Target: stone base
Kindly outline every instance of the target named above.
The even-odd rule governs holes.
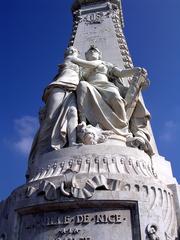
[[[113,191],[97,190],[91,199],[81,201],[74,199],[59,196],[59,200],[48,201],[40,194],[31,199],[17,199],[17,196],[24,195],[24,189],[19,189],[11,195],[10,199],[5,204],[5,208],[1,214],[0,230],[0,234],[7,237],[0,239],[17,240],[44,240],[89,239],[99,240],[103,239],[111,240],[109,239],[118,240],[121,235],[121,240],[159,239],[157,238],[149,238],[152,229],[153,235],[158,237],[163,240],[170,239],[176,240],[177,234],[176,216],[174,211],[172,193],[168,189],[158,190],[156,193],[156,188],[147,190],[145,186],[140,192],[120,191]],[[162,199],[160,197],[161,193],[165,193]],[[17,201],[15,204],[15,195]]]
[[[0,239],[17,240],[99,240],[119,240],[133,240],[158,239],[165,240],[169,239],[176,240],[178,231],[177,220],[179,225],[179,213],[178,204],[179,194],[173,186],[168,186],[160,181],[154,173],[151,160],[147,154],[139,150],[125,147],[113,146],[109,148],[105,148],[101,146],[84,146],[52,152],[41,157],[38,162],[42,169],[36,169],[36,161],[30,172],[29,182],[23,186],[15,190],[8,199],[0,204]],[[174,207],[174,201],[177,203]]]
[[[167,185],[174,184],[178,184],[176,179],[173,176],[171,165],[172,164],[163,157],[157,154],[155,154],[152,158],[152,160],[153,166],[155,170],[159,180],[160,180]]]
[[[104,239],[111,239],[118,240],[120,235],[122,240],[132,239],[139,239],[140,234],[139,223],[138,215],[136,215],[137,208],[136,203],[131,203],[127,204],[115,201],[104,201],[97,201],[86,202],[82,202],[78,204],[77,202],[63,202],[53,206],[55,207],[53,208],[49,205],[47,208],[48,212],[37,211],[37,210],[33,213],[23,212],[23,215],[21,219],[20,237],[19,239],[33,240],[37,240],[41,239],[45,240],[64,239],[88,239],[86,240],[95,239],[99,240]]]

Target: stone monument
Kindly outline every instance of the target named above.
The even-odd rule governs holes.
[[[74,19],[72,36],[65,54],[64,62],[59,67],[57,74],[49,85],[45,88],[43,96],[44,106],[39,113],[40,127],[34,139],[29,157],[28,169],[26,174],[27,182],[12,193],[9,198],[0,204],[0,240],[6,240],[111,240],[156,240],[177,240],[180,223],[180,197],[179,186],[172,174],[170,163],[158,154],[150,123],[150,114],[146,108],[142,97],[141,92],[149,83],[147,71],[141,67],[135,67],[130,56],[123,31],[124,24],[121,0],[76,0],[72,7]]]

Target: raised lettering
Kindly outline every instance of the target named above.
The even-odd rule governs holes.
[[[89,215],[84,215],[84,223],[90,223],[91,220]]]
[[[68,224],[72,221],[71,220],[70,216],[64,216],[64,224]]]
[[[110,215],[109,217],[108,215],[108,222],[111,223],[115,223],[115,216],[114,215]]]
[[[96,215],[95,218],[96,223],[107,223],[108,222],[107,219],[106,215]]]
[[[90,223],[91,221],[91,219],[89,215],[77,215],[75,220],[77,224],[78,223]]]
[[[83,215],[77,215],[76,218],[76,223],[83,223],[83,218],[84,220]]]

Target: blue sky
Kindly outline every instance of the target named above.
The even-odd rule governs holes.
[[[13,189],[25,182],[24,174],[26,170],[29,147],[35,132],[38,126],[37,115],[39,108],[42,104],[41,97],[44,87],[51,81],[57,70],[57,64],[63,61],[63,54],[71,34],[72,19],[70,9],[72,0],[68,0],[64,1],[60,0],[0,0],[0,27],[1,31],[0,44],[0,69],[1,83],[0,106],[1,110],[0,127],[0,157],[1,161],[0,174],[0,199],[6,198]],[[180,0],[124,0],[123,4],[125,23],[125,33],[130,51],[135,65],[145,67],[148,71],[152,86],[143,93],[145,102],[152,115],[152,126],[160,154],[171,161],[175,177],[180,181],[180,176],[179,171],[180,167],[179,150],[180,146],[179,142],[180,130],[180,76],[180,4]]]

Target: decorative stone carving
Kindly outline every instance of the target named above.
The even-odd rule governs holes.
[[[143,159],[137,159],[130,155],[126,156],[122,154],[98,154],[95,152],[90,154],[86,154],[78,155],[71,156],[70,158],[63,158],[63,160],[59,162],[55,162],[51,164],[45,166],[45,162],[42,168],[36,170],[30,177],[29,181],[34,182],[38,180],[52,178],[52,177],[63,176],[65,172],[69,170],[75,172],[79,173],[92,174],[95,168],[97,174],[103,173],[114,174],[120,174],[118,175],[125,174],[135,176],[151,177],[155,178],[157,177],[154,173],[152,168],[150,159]]]
[[[166,230],[171,229],[172,232],[174,221],[174,211],[173,196],[171,192],[167,188],[163,188],[159,185],[153,185],[150,183],[144,184],[140,177],[138,178],[133,178],[133,180],[127,179],[123,176],[114,175],[114,178],[110,178],[107,174],[99,174],[95,173],[88,176],[82,171],[82,174],[78,173],[69,170],[63,173],[63,177],[59,178],[55,182],[54,178],[46,180],[35,182],[37,183],[30,183],[28,188],[32,187],[37,190],[35,190],[30,198],[36,194],[37,196],[44,195],[45,199],[48,201],[58,200],[58,196],[64,196],[82,199],[87,199],[92,198],[96,191],[108,191],[125,192],[129,192],[126,194],[134,194],[134,196],[140,196],[148,201],[148,210],[153,211],[157,206],[163,209],[163,213],[164,225]],[[147,230],[150,229],[151,231],[151,227],[149,224]],[[84,181],[82,183],[82,177],[84,177]],[[98,162],[99,158],[95,161]]]
[[[48,200],[52,201],[56,199],[57,199],[57,197],[56,186],[52,183],[48,181],[43,180],[40,184],[39,186],[38,193],[39,194],[45,193],[45,198]]]
[[[147,239],[152,240],[160,240],[160,239],[157,234],[158,230],[158,226],[155,224],[149,224],[146,229],[147,237]]]
[[[103,12],[95,12],[97,13],[93,13],[87,14],[84,18],[83,16],[83,21],[87,24],[98,24],[102,23],[104,19],[103,20],[104,16]]]
[[[126,69],[130,69],[133,68],[133,64],[128,48],[127,43],[125,39],[125,37],[123,33],[122,28],[118,23],[119,22],[118,17],[119,13],[117,11],[113,17],[114,26],[115,28],[116,34],[118,41],[121,52],[121,53],[124,57],[123,56],[124,65]]]
[[[73,12],[73,22],[72,33],[69,43],[69,47],[72,46],[73,46],[74,41],[76,34],[79,23],[82,21],[82,17],[80,11],[81,10],[77,10]]]
[[[26,197],[30,197],[35,191],[36,193],[36,188],[32,186],[29,186],[26,191]]]
[[[94,127],[91,125],[87,125],[85,124],[87,123],[83,122],[77,126],[77,130],[79,139],[80,141],[81,142],[86,145],[93,145],[106,142],[106,140],[114,133],[111,131],[106,131],[102,130],[99,126]]]

